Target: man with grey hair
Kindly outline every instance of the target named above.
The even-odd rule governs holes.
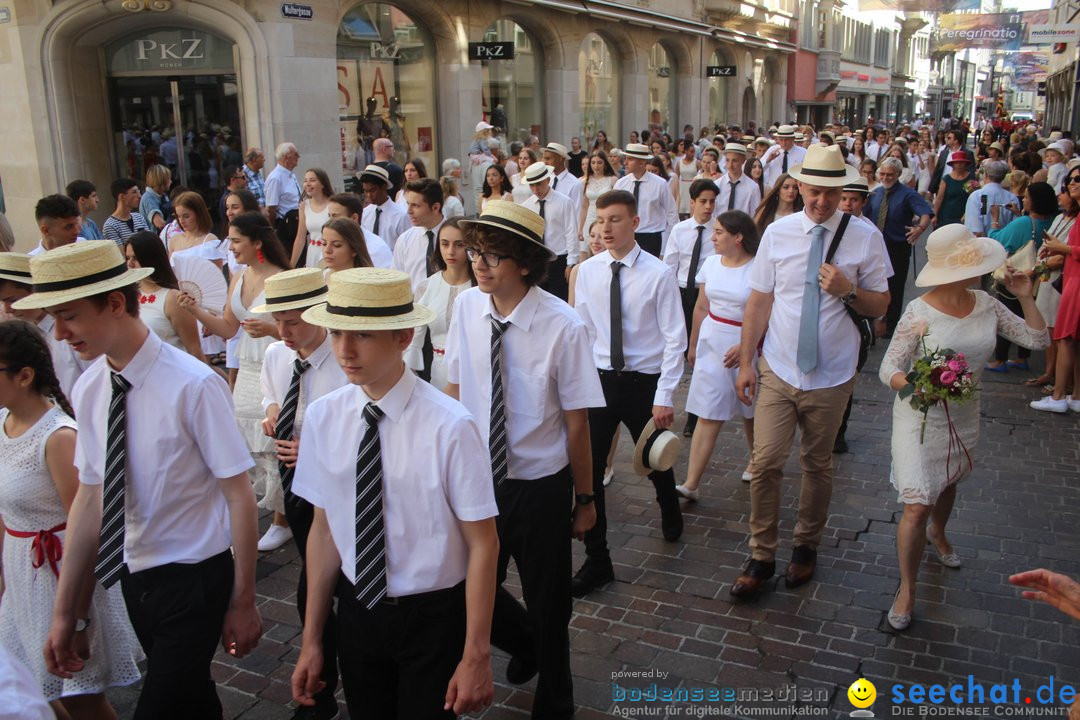
[[[377,138],[372,144],[372,151],[374,160],[372,164],[382,167],[389,173],[391,184],[390,197],[396,197],[405,181],[403,168],[393,161],[395,147],[393,143],[389,138]]]
[[[300,155],[295,145],[290,142],[283,142],[276,147],[275,154],[276,164],[265,181],[265,209],[268,220],[274,226],[280,241],[285,248],[286,252],[290,253],[297,232],[298,220],[298,213],[301,191],[293,172],[299,161]],[[299,266],[303,266],[303,255]]]
[[[250,147],[243,156],[244,163],[242,167],[244,173],[247,177],[247,188],[255,197],[260,207],[265,207],[265,184],[262,174],[262,170],[265,164],[265,155],[261,149],[256,147]]]
[[[964,224],[977,236],[987,236],[993,225],[991,208],[995,206],[999,207],[998,221],[1001,227],[1010,222],[1015,217],[1008,208],[1009,204],[1015,202],[1015,196],[1000,185],[1008,171],[1008,165],[1002,161],[985,160],[979,168],[981,187],[969,196],[966,206]]]

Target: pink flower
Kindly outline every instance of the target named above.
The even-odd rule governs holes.
[[[957,380],[957,376],[955,372],[951,370],[947,370],[942,373],[940,379],[942,384],[946,386],[950,386]]]
[[[962,373],[966,370],[966,366],[963,362],[955,360],[950,360],[947,364],[950,370],[958,374]]]
[[[955,358],[956,359],[961,361],[965,360],[965,355],[962,353],[956,353]]]

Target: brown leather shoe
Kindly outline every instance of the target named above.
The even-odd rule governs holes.
[[[788,588],[795,588],[805,584],[812,579],[816,565],[816,550],[807,546],[796,546],[793,550],[791,560],[785,572],[785,583]]]
[[[769,562],[751,559],[743,572],[736,580],[729,591],[732,596],[739,598],[748,598],[756,595],[762,584],[774,576],[775,570],[775,562]]]

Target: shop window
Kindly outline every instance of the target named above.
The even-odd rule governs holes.
[[[719,77],[708,79],[709,93],[709,122],[710,126],[718,124],[726,125],[729,112],[729,88],[735,83],[735,79],[731,77]],[[709,65],[716,66],[735,65],[721,50],[716,50],[713,54]]]
[[[512,59],[481,61],[483,80],[483,112],[487,121],[501,129],[504,136],[510,141],[517,140],[526,141],[529,135],[535,135],[543,140],[540,74],[543,65],[538,43],[534,43],[523,28],[511,20],[500,19],[490,25],[485,32],[482,40],[486,42],[514,42],[514,55]]]
[[[583,144],[587,146],[591,144],[598,130],[603,130],[613,145],[619,146],[626,140],[620,138],[618,113],[619,105],[619,71],[615,57],[606,41],[596,33],[589,33],[583,40],[579,52],[579,94],[581,109]]]
[[[649,109],[648,126],[653,135],[667,133],[675,135],[679,129],[673,128],[675,113],[674,107],[675,95],[674,89],[675,77],[675,70],[670,59],[670,55],[664,46],[658,42],[653,45],[649,53],[648,80]]]

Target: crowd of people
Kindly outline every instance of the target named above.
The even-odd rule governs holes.
[[[964,562],[945,534],[959,483],[973,472],[980,403],[912,409],[908,373],[925,353],[946,347],[963,354],[973,374],[1030,370],[1030,350],[1048,348],[1047,368],[1027,383],[1045,392],[1034,410],[1079,413],[1080,255],[1080,163],[1068,134],[1027,126],[1005,136],[988,129],[971,145],[962,128],[805,126],[686,128],[676,141],[654,123],[617,149],[606,136],[508,148],[480,121],[466,166],[451,157],[435,179],[417,158],[397,166],[390,141],[372,143],[372,162],[355,172],[360,193],[337,192],[324,168],[299,168],[299,148],[280,143],[270,172],[258,147],[221,172],[221,197],[176,185],[166,164],[151,164],[142,179],[117,178],[108,189],[113,210],[99,227],[95,185],[80,179],[37,203],[38,245],[28,254],[0,251],[0,485],[5,591],[0,609],[0,648],[29,669],[37,690],[60,718],[110,717],[106,688],[143,679],[135,718],[222,717],[209,666],[217,646],[243,658],[262,634],[254,592],[256,556],[295,542],[303,562],[295,596],[304,638],[292,681],[297,718],[334,718],[339,682],[352,717],[437,718],[480,710],[492,702],[491,645],[510,653],[506,680],[517,685],[537,677],[533,718],[570,718],[574,712],[568,629],[573,601],[614,581],[606,502],[621,425],[629,432],[634,470],[653,484],[663,539],[680,541],[684,504],[709,501],[702,482],[724,422],[741,421],[750,452],[740,478],[750,485],[748,558],[729,595],[752,603],[776,573],[783,466],[797,441],[802,472],[797,516],[783,577],[791,589],[812,582],[833,491],[833,454],[849,451],[845,431],[858,372],[876,338],[889,342],[878,375],[894,391],[891,481],[903,510],[897,531],[899,589],[885,620],[898,633],[912,624],[924,542],[948,568]],[[928,292],[903,303],[912,252],[930,230],[914,283]],[[457,182],[465,171],[477,179],[476,213],[466,217]],[[675,432],[676,387],[690,373],[686,426]],[[520,578],[523,602],[502,587],[512,558]],[[274,515],[265,534],[257,536],[257,504]],[[572,539],[584,542],[586,561],[571,568]],[[683,436],[690,438],[685,469],[678,468]]]

